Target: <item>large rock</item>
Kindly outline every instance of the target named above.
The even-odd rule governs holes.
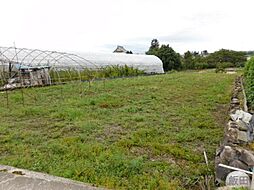
[[[238,168],[245,170],[248,170],[249,169],[248,165],[239,160],[234,160],[230,162],[229,165],[230,166]]]
[[[252,115],[247,112],[245,112],[241,110],[236,110],[235,114],[230,114],[231,119],[234,121],[241,120],[245,122],[245,123],[249,123],[252,118]]]
[[[219,156],[220,158],[220,163],[227,164],[236,159],[237,158],[237,154],[235,150],[230,146],[224,146],[224,147]]]
[[[216,181],[217,185],[221,184],[224,180],[225,182],[226,177],[231,170],[227,169],[228,168],[220,167],[219,165],[220,163],[228,165],[230,162],[234,161],[234,160],[237,156],[237,152],[230,146],[223,146],[222,148],[221,146],[219,150],[218,148],[216,155],[215,162],[216,168],[215,166],[216,177]]]
[[[237,128],[233,128],[229,126],[228,127],[228,128],[225,135],[225,142],[230,143],[236,144],[240,143],[238,141],[238,130]]]
[[[254,165],[254,156],[252,152],[246,150],[242,150],[239,159],[240,160],[243,162],[247,165],[249,166],[247,167],[253,167]]]
[[[238,128],[237,122],[235,121],[229,121],[228,124],[228,128]]]
[[[243,141],[241,142],[248,143],[249,141],[249,135],[247,131],[239,131],[238,129],[238,140]]]
[[[250,123],[250,127],[253,133],[254,125],[254,115],[252,115],[252,117],[249,123]]]
[[[248,124],[240,120],[236,121],[236,123],[237,125],[239,130],[242,131],[248,131],[249,129],[249,128]]]
[[[234,98],[231,100],[231,104],[239,105],[240,103],[239,99],[238,98]]]
[[[215,180],[217,185],[219,185],[225,181],[227,176],[231,171],[232,170],[224,168],[222,167],[218,166],[215,168],[216,176],[215,175],[216,179]]]

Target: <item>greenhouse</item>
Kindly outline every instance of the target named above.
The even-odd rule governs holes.
[[[33,49],[10,47],[0,47],[0,62],[1,86],[8,84],[10,87],[17,87],[15,85],[24,86],[46,85],[50,85],[52,81],[52,74],[53,78],[57,78],[60,83],[64,77],[65,81],[67,77],[73,80],[77,79],[81,80],[85,80],[84,73],[90,77],[91,73],[102,69],[109,66],[118,66],[123,67],[125,66],[139,70],[147,74],[151,74],[164,73],[162,61],[155,56],[149,55],[142,55],[118,53],[69,53],[53,51],[45,51],[37,49]],[[14,86],[10,84],[15,84]]]

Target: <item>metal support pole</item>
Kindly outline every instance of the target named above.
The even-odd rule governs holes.
[[[252,173],[252,178],[251,183],[250,190],[254,190],[254,168],[253,166]]]

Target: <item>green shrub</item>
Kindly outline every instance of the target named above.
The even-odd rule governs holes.
[[[222,63],[218,63],[216,67],[222,68],[226,69],[224,68],[234,67],[234,64],[230,62],[220,62]]]
[[[251,108],[254,108],[254,57],[252,57],[245,65],[244,75],[245,77],[245,82],[246,94],[248,103]]]
[[[222,62],[220,63],[221,62],[217,63],[215,72],[217,73],[220,72],[225,72],[225,69],[230,67],[234,67],[234,64],[230,62]]]
[[[205,63],[196,63],[195,65],[195,69],[199,70],[203,69],[207,69],[208,68],[208,64],[204,62]]]

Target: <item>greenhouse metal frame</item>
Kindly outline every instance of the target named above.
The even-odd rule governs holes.
[[[12,88],[26,86],[51,85],[50,74],[51,76],[53,72],[56,78],[54,82],[62,83],[67,80],[82,80],[82,75],[86,74],[89,79],[93,78],[90,71],[97,71],[104,67],[118,65],[122,66],[126,65],[143,71],[146,73],[164,73],[163,69],[163,65],[160,59],[154,56],[148,55],[133,55],[121,53],[110,53],[106,54],[100,53],[81,53],[77,54],[54,51],[34,49],[10,47],[0,47],[0,64],[1,86],[5,88]],[[18,86],[12,85],[10,83],[19,84]],[[3,86],[7,84],[8,86]]]

